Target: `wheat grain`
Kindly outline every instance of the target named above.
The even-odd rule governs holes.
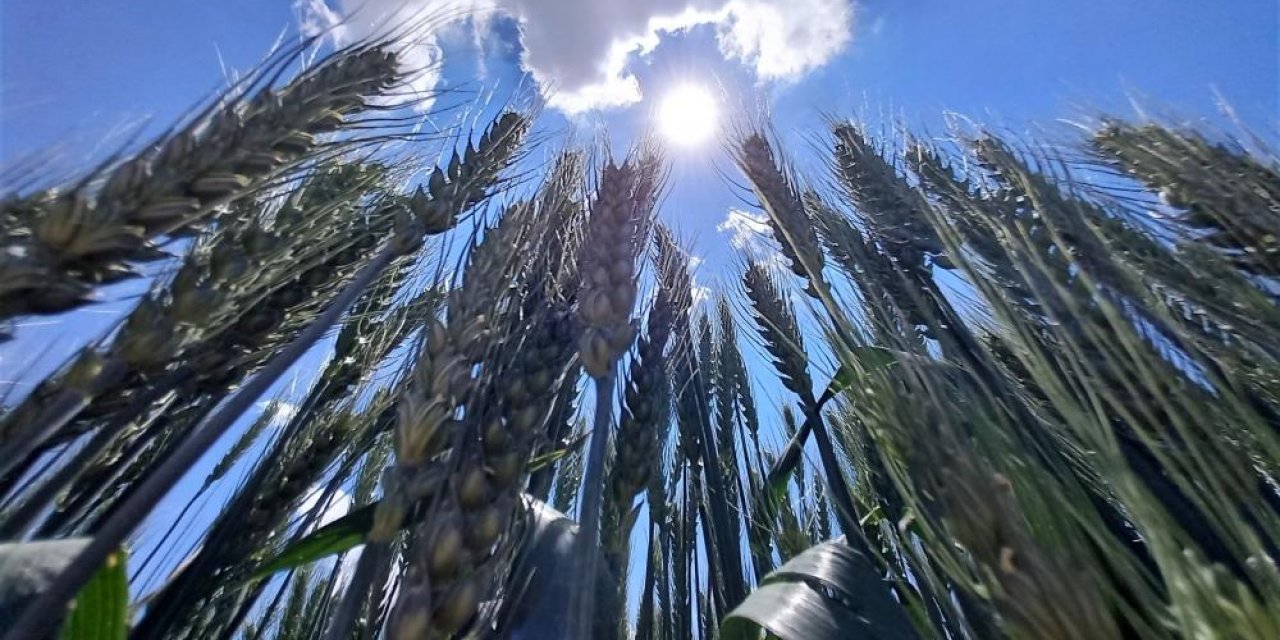
[[[210,216],[218,205],[243,194],[278,171],[308,158],[317,144],[314,134],[341,126],[346,118],[364,108],[365,97],[380,95],[401,82],[395,55],[384,47],[375,45],[346,48],[325,59],[320,65],[279,89],[265,88],[249,100],[235,99],[188,124],[185,128],[105,172],[100,189],[90,197],[82,184],[66,191],[50,191],[28,230],[7,230],[0,266],[0,320],[22,313],[62,311],[79,305],[97,283],[114,281],[133,274],[127,263],[154,259],[161,256],[147,241],[161,235],[190,230],[192,225]]]
[[[629,347],[637,331],[631,316],[638,292],[636,263],[639,252],[646,246],[657,190],[660,161],[656,155],[643,153],[618,165],[611,160],[603,167],[595,199],[592,204],[580,256],[581,288],[577,302],[577,315],[583,328],[578,345],[578,357],[587,373],[594,379],[596,404],[592,436],[585,467],[580,520],[582,532],[575,545],[575,574],[578,581],[590,580],[596,573],[607,451],[612,428],[613,387],[618,359]],[[570,605],[570,633],[585,637],[590,634],[596,613],[595,593],[583,589]]]
[[[688,258],[679,247],[672,233],[664,226],[658,225],[654,236],[657,288],[646,322],[646,331],[639,341],[628,373],[613,460],[606,484],[609,492],[605,504],[603,544],[615,575],[624,574],[632,525],[632,503],[661,470],[660,456],[670,417],[670,388],[666,351],[676,318],[687,317],[692,301],[685,296],[690,292]]]
[[[790,178],[779,165],[769,141],[760,133],[751,133],[740,142],[737,162],[749,180],[761,205],[768,215],[771,228],[783,254],[788,259],[791,271],[808,283],[807,292],[816,297],[818,287],[825,287],[822,274],[825,260],[818,239],[797,189]]]
[[[671,232],[660,225],[656,234],[658,289],[648,315],[645,335],[639,340],[634,363],[628,371],[628,379],[619,426],[614,468],[609,483],[618,504],[628,504],[647,485],[664,431],[669,400],[670,383],[667,378],[666,351],[675,319],[688,315],[692,301],[685,296],[689,291],[688,259],[679,248]]]
[[[1244,270],[1273,276],[1279,274],[1280,236],[1280,170],[1251,154],[1210,143],[1199,134],[1172,130],[1155,124],[1136,126],[1114,121],[1106,124],[1092,139],[1093,150],[1105,161],[1118,167],[1159,193],[1164,202],[1183,211],[1177,221],[1188,228],[1199,231],[1201,240],[1224,252]]]

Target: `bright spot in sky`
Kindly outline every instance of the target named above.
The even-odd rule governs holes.
[[[717,105],[712,95],[702,86],[689,84],[674,88],[663,99],[657,114],[659,128],[663,136],[673,145],[684,146],[695,146],[707,140],[716,130],[718,115]]]

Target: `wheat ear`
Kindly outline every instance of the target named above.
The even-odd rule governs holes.
[[[666,351],[676,318],[688,316],[692,302],[687,298],[689,275],[688,258],[678,245],[673,233],[664,226],[658,225],[654,234],[657,290],[647,318],[645,334],[639,340],[626,382],[613,462],[606,485],[610,493],[606,506],[604,530],[609,533],[604,543],[616,575],[622,575],[627,554],[626,547],[633,524],[630,520],[633,500],[649,485],[654,473],[662,471],[660,459],[670,417],[670,384]]]
[[[1093,150],[1105,162],[1136,178],[1158,193],[1165,203],[1180,210],[1178,222],[1201,237],[1202,241],[1222,252],[1245,271],[1270,276],[1280,275],[1280,185],[1280,169],[1240,150],[1212,144],[1197,133],[1172,130],[1156,124],[1135,126],[1113,120],[1096,133],[1092,141]]]
[[[28,228],[6,232],[0,267],[0,322],[17,314],[59,312],[82,305],[95,285],[133,275],[128,263],[155,259],[163,255],[148,243],[154,237],[186,231],[212,214],[219,205],[250,191],[270,176],[311,156],[318,145],[316,135],[344,127],[348,119],[365,108],[367,99],[383,95],[401,82],[396,55],[383,45],[366,45],[340,50],[280,89],[264,88],[250,99],[235,99],[188,124],[184,129],[162,140],[143,153],[113,167],[100,176],[103,186],[90,196],[84,184],[43,195]]]
[[[612,421],[613,390],[617,361],[633,341],[636,331],[631,315],[637,296],[636,260],[646,240],[656,196],[657,175],[660,171],[659,158],[642,154],[619,165],[611,161],[603,168],[595,200],[592,204],[580,257],[581,288],[578,300],[578,318],[583,328],[579,343],[579,358],[588,374],[594,379],[596,404],[590,444],[586,460],[580,514],[581,533],[575,544],[575,574],[578,580],[591,580],[596,575],[605,466]],[[570,605],[570,628],[575,637],[590,637],[595,615],[595,592],[590,589],[580,589]]]
[[[822,279],[824,257],[817,236],[796,186],[779,165],[770,142],[761,133],[751,133],[740,142],[737,159],[740,169],[746,174],[762,207],[768,215],[770,226],[784,256],[788,260],[791,271],[808,283],[806,291],[816,297],[818,288],[826,286]]]

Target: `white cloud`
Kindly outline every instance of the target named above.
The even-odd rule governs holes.
[[[426,20],[402,55],[411,67],[424,69],[414,83],[416,89],[426,91],[439,81],[438,63],[442,60],[441,39],[448,36],[447,28],[470,18],[477,29],[484,29],[493,16],[506,16],[519,22],[523,56],[521,62],[548,95],[550,105],[569,113],[633,104],[642,98],[638,80],[626,69],[633,56],[650,54],[658,44],[661,35],[704,25],[714,26],[721,54],[750,66],[760,80],[791,80],[825,63],[847,45],[852,32],[853,9],[851,0],[339,0],[337,13],[322,0],[295,0],[303,27],[317,30],[335,25],[339,12],[350,20],[335,29],[335,35],[350,40],[385,31],[387,27],[408,20]]]
[[[342,15],[326,4],[325,0],[295,0],[294,7],[301,33],[306,36],[316,36],[334,29],[341,29]]]
[[[771,250],[770,241],[770,229],[767,216],[763,213],[751,212],[735,208],[731,208],[722,222],[717,225],[717,231],[728,234],[730,243],[735,249],[748,251],[759,250],[767,248]]]
[[[872,35],[878,36],[882,33],[886,23],[884,16],[879,16],[873,21],[869,30]]]
[[[471,17],[482,19],[487,15],[489,2],[482,0],[294,0],[295,11],[298,15],[299,27],[304,35],[326,34],[338,45],[373,37],[383,37],[389,34],[401,35],[397,49],[402,68],[412,74],[408,81],[408,87],[419,100],[418,108],[425,110],[432,104],[431,91],[439,84],[443,59],[442,40],[463,32],[455,29],[462,18]]]
[[[753,212],[734,208],[730,208],[724,220],[716,226],[718,232],[729,235],[729,243],[753,262],[763,264],[772,268],[784,268],[786,262],[774,239],[767,215],[762,212]]]
[[[728,4],[727,19],[721,23],[719,39],[721,48],[726,54],[752,64],[759,78],[769,80],[791,80],[820,66],[837,54],[848,44],[852,32],[853,9],[851,3],[843,0],[736,0]]]
[[[695,308],[699,308],[710,299],[711,292],[710,287],[696,284],[696,279],[691,289],[692,295],[692,306]]]
[[[711,290],[709,286],[701,285],[698,276],[698,269],[704,262],[704,258],[697,256],[689,256],[689,266],[691,273],[691,286],[692,306],[696,308],[705,303],[710,297]]]

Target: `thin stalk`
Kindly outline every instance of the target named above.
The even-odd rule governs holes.
[[[324,636],[324,640],[342,640],[350,637],[355,620],[366,599],[366,590],[372,582],[379,565],[386,564],[388,545],[384,543],[369,543],[362,552],[355,571],[338,608],[334,613],[329,626]]]
[[[270,625],[271,618],[289,590],[289,582],[295,574],[295,570],[290,570],[285,576],[284,580],[265,609],[265,612],[260,619],[260,624],[255,627],[252,634],[246,634],[245,640],[261,640],[262,635]]]
[[[547,431],[547,440],[554,446],[558,446],[569,433],[576,394],[576,382],[578,378],[578,371],[576,365],[565,379],[564,387],[557,394],[550,414],[550,420]],[[547,503],[559,463],[546,465],[531,474],[527,493],[541,501]]]
[[[370,584],[373,588],[368,597],[360,600],[368,616],[362,626],[360,640],[373,640],[379,637],[380,628],[387,615],[386,609],[390,606],[385,602],[389,596],[388,591],[391,575],[397,552],[388,547],[377,552],[381,554],[386,554],[390,557],[378,556],[378,560],[374,564],[374,572]]]
[[[709,419],[698,418],[700,454],[703,459],[703,470],[708,492],[706,501],[711,518],[703,522],[708,524],[717,542],[718,551],[716,555],[723,572],[722,578],[726,610],[736,606],[746,597],[746,589],[743,583],[743,574],[738,547],[733,540],[727,539],[730,515],[727,509],[727,494],[721,472],[721,464],[715,443],[715,434]],[[697,371],[690,382],[695,386],[693,392],[700,397],[706,397],[703,374]]]
[[[639,606],[635,636],[637,640],[652,640],[655,635],[655,626],[654,604],[657,581],[655,555],[658,537],[657,528],[651,520],[648,533],[646,568],[641,599]]]
[[[714,517],[708,512],[707,501],[707,493],[701,489],[701,484],[695,486],[695,493],[697,500],[697,513],[703,524],[702,530],[704,539],[704,547],[707,558],[707,590],[709,594],[713,594],[712,603],[720,603],[725,600],[723,582],[723,575],[727,572],[724,568],[724,546],[718,536],[718,526],[714,521]],[[695,575],[694,588],[696,589],[702,583]],[[693,564],[696,575],[698,566],[696,562],[696,549],[694,549],[695,560]],[[718,607],[714,613],[718,617],[724,613]],[[695,482],[697,482],[698,470],[695,470]],[[706,465],[701,470],[705,471]]]
[[[835,450],[824,422],[815,406],[812,416],[814,435],[823,467],[824,475],[831,500],[836,509],[836,515],[842,530],[849,539],[862,537],[852,535],[859,530],[857,517],[853,505],[853,500],[835,454]]]
[[[590,587],[597,573],[604,471],[612,418],[612,393],[616,370],[616,362],[605,375],[595,379],[596,399],[592,438],[585,469],[581,502],[579,535],[577,539],[576,566],[577,575],[574,606],[571,607],[571,628],[576,632],[569,637],[578,638],[590,638],[595,616],[595,589]]]

